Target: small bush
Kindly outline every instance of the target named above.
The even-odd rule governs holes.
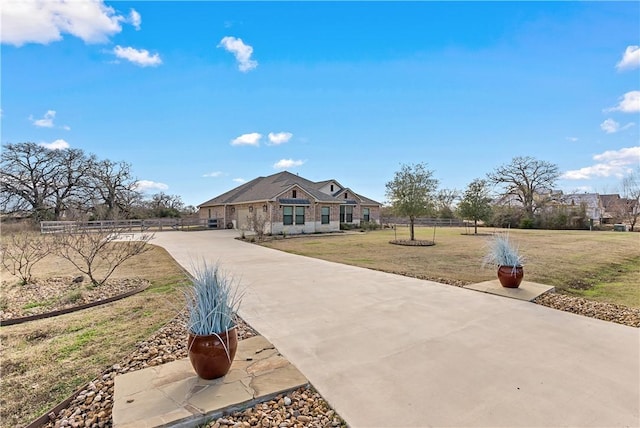
[[[368,231],[372,230],[376,230],[380,228],[380,226],[378,223],[369,221],[364,221],[360,223],[361,230],[362,229]]]
[[[340,230],[350,230],[359,229],[360,227],[359,225],[352,223],[340,223]]]
[[[522,229],[531,229],[534,227],[534,223],[533,219],[524,217],[520,220],[519,227]]]

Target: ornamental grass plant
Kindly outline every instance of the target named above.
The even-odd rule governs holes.
[[[201,336],[212,335],[220,335],[236,326],[237,315],[244,293],[240,291],[237,283],[230,275],[221,270],[217,264],[211,264],[204,260],[198,265],[194,266],[194,273],[191,287],[185,292],[188,315],[188,331],[193,334]]]
[[[507,233],[496,233],[490,240],[487,246],[488,250],[483,259],[483,266],[488,265],[499,266],[512,266],[514,269],[523,265],[525,258],[519,251],[518,247],[511,242]]]

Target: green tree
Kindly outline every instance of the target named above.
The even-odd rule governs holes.
[[[474,221],[474,233],[477,234],[477,224],[478,220],[486,221],[490,218],[491,212],[491,199],[489,196],[488,184],[486,180],[480,179],[476,179],[470,183],[464,193],[458,208],[460,216],[465,219],[470,219]]]
[[[510,163],[499,167],[493,172],[488,174],[488,181],[492,184],[503,186],[504,191],[502,196],[513,198],[523,206],[527,217],[533,219],[535,212],[545,204],[548,198],[540,196],[551,190],[560,174],[558,166],[552,163],[535,159],[536,158],[528,157],[514,157]]]
[[[410,239],[415,241],[414,224],[415,218],[426,215],[432,211],[434,203],[434,195],[439,181],[433,177],[433,171],[427,169],[426,163],[418,163],[416,164],[402,164],[400,171],[397,171],[392,181],[386,183],[386,196],[391,203],[393,209],[398,215],[408,217],[410,221]]]

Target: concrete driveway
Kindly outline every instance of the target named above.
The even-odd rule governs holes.
[[[530,303],[421,280],[289,254],[236,241],[237,231],[159,232],[153,242],[164,247],[188,270],[193,262],[203,258],[219,263],[238,278],[247,291],[240,313],[243,318],[269,340],[302,372],[343,418],[353,427],[412,427],[438,426],[461,427],[615,427],[640,426],[640,333],[638,329],[563,312]]]

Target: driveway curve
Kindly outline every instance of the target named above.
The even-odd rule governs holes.
[[[427,281],[290,254],[234,240],[236,231],[158,232],[153,243],[162,246],[188,271],[200,259],[216,262],[242,282],[247,291],[239,314],[266,338],[304,374],[330,404],[352,427],[416,427],[437,426],[460,427],[617,427],[640,426],[640,330],[520,301]]]

